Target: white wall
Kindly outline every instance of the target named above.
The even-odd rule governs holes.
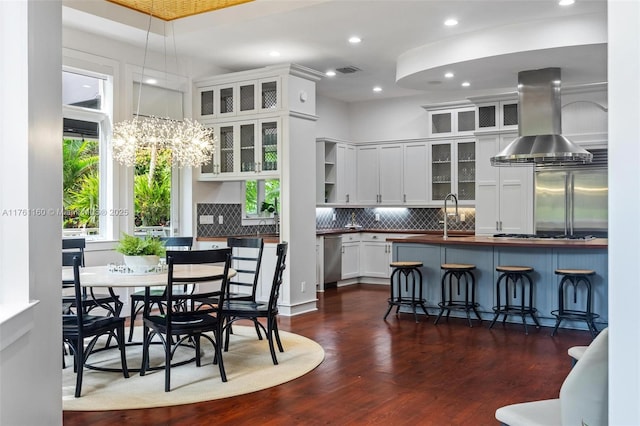
[[[349,105],[349,129],[352,142],[390,141],[397,140],[418,139],[428,137],[428,126],[427,111],[421,106],[445,102],[466,101],[466,99],[451,99],[446,92],[435,93],[428,97],[418,96],[384,99],[373,101],[353,103]],[[481,96],[489,93],[480,91],[469,91],[467,96]]]
[[[26,214],[1,216],[0,261],[0,292],[9,287],[21,290],[10,295],[11,300],[5,300],[10,307],[27,305],[29,301],[40,301],[16,317],[0,320],[0,425],[62,425],[60,281],[60,244],[61,238],[60,217],[53,212],[62,208],[62,187],[61,38],[61,1],[45,1],[24,1],[0,2],[0,53],[4,59],[0,71],[0,114],[2,118],[0,146],[2,169],[0,176],[0,208],[11,211],[22,210]],[[5,340],[7,333],[17,338],[11,342]],[[0,307],[0,313],[6,312],[6,307]]]
[[[317,100],[316,107],[318,119],[316,123],[316,136],[346,141],[350,141],[350,131],[349,108],[347,103],[345,102],[322,96],[317,96]]]
[[[634,276],[640,257],[640,224],[636,221],[628,221],[629,212],[637,212],[640,208],[640,176],[638,169],[640,158],[640,2],[633,0],[610,0],[608,4],[609,40],[608,54],[609,96],[610,113],[609,118],[609,211],[609,282],[614,283],[609,290],[609,374],[609,425],[640,425],[640,332],[637,315],[638,311],[637,303],[640,298],[640,288]]]

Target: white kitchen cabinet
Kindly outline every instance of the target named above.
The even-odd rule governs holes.
[[[360,277],[360,236],[356,234],[344,234],[342,238],[342,261],[341,276],[342,280]]]
[[[342,205],[355,203],[356,183],[355,175],[356,165],[356,160],[355,147],[352,145],[326,139],[318,139],[316,143],[316,157],[317,161],[316,178],[316,200],[317,204],[338,204]]]
[[[357,147],[357,184],[358,204],[365,205],[401,205],[403,201],[403,144],[382,144],[380,145],[369,145]]]
[[[277,260],[277,244],[273,243],[265,243],[262,258],[258,283],[256,290],[256,301],[268,302],[272,286],[274,273]]]
[[[528,165],[505,167],[492,167],[489,159],[496,154],[517,137],[517,133],[508,133],[491,133],[477,136],[476,145],[477,180],[476,185],[476,234],[515,233],[533,233],[533,228],[534,167]]]
[[[430,142],[430,180],[431,184],[430,199],[431,204],[438,204],[443,201],[447,194],[452,193],[456,194],[460,205],[472,205],[476,198],[475,188],[476,174],[476,163],[475,140],[466,138],[456,138],[454,139],[444,139]]]
[[[366,233],[361,236],[361,265],[360,276],[376,278],[390,278],[390,264],[392,261],[392,244],[385,241],[389,234],[372,234]]]
[[[206,119],[219,119],[254,114],[271,113],[281,108],[280,78],[276,76],[266,78],[235,82],[227,82],[223,84],[207,85],[200,87],[196,87],[197,99],[196,117],[201,120]]]
[[[433,137],[446,136],[472,135],[476,129],[476,108],[470,106],[457,108],[444,108],[428,109],[429,136]]]
[[[403,178],[403,204],[410,205],[424,205],[428,203],[429,199],[429,166],[429,144],[426,142],[418,142],[414,143],[407,143],[404,145]]]
[[[212,163],[201,166],[199,170],[198,180],[235,180],[249,178],[278,177],[280,143],[281,135],[279,118],[264,118],[266,119],[225,122],[213,126],[217,141]]]
[[[335,186],[336,203],[345,204],[352,204],[356,202],[356,150],[354,146],[345,144],[338,144],[336,148],[337,157],[336,160],[336,188]]]
[[[478,104],[477,109],[477,115],[476,119],[478,130],[518,130],[518,103],[516,99],[511,100],[506,100],[490,102]]]
[[[322,236],[317,236],[316,239],[316,281],[315,283],[317,291],[318,290],[324,291],[324,286],[323,282],[324,282],[323,266],[324,260],[323,256],[324,244],[324,240]]]

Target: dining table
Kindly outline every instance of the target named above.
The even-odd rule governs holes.
[[[88,266],[80,268],[80,283],[82,287],[94,287],[107,288],[113,297],[117,297],[112,289],[119,288],[152,287],[168,286],[168,267],[164,265],[160,266],[152,271],[144,273],[134,273],[124,268],[112,265]],[[224,267],[219,265],[194,264],[190,265],[174,265],[174,278],[193,278],[207,276],[213,277],[211,282],[199,282],[198,285],[217,286],[219,287],[224,274]],[[62,281],[73,281],[73,268],[65,267],[62,270]],[[84,364],[87,368],[104,371],[116,372],[121,370],[110,368],[102,368],[88,364]],[[229,267],[228,278],[235,276],[237,271]],[[139,345],[143,342],[127,342],[126,346]],[[96,350],[98,351],[106,349],[117,348],[116,346],[107,346]],[[138,372],[140,368],[129,368],[129,371]],[[173,285],[183,286],[185,282],[177,282]],[[175,364],[180,365],[194,360],[192,359]],[[209,287],[206,291],[215,291],[215,287]]]
[[[106,265],[101,266],[89,266],[80,268],[80,283],[82,287],[122,288],[139,287],[147,287],[166,286],[168,282],[168,268],[159,268],[151,272],[141,273],[122,272],[112,266]],[[198,264],[200,265],[175,265],[174,270],[174,277],[187,278],[206,276],[212,276],[214,280],[220,280],[223,276],[224,270],[224,266]],[[65,281],[73,280],[73,268],[63,268],[62,273],[62,280]],[[228,272],[228,277],[230,278],[236,275],[236,271],[230,268]],[[176,283],[176,285],[184,285],[184,283]]]

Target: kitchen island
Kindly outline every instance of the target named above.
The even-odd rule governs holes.
[[[554,274],[556,268],[593,269],[597,273],[592,278],[593,305],[591,310],[601,316],[596,322],[598,329],[602,329],[608,321],[608,239],[599,238],[588,240],[532,239],[502,238],[487,236],[449,236],[446,240],[440,235],[420,235],[403,238],[388,238],[393,246],[393,261],[423,261],[423,289],[427,303],[429,313],[438,314],[437,304],[441,296],[440,282],[442,274],[440,265],[444,263],[471,263],[477,265],[474,273],[476,280],[476,300],[479,304],[479,310],[483,320],[491,320],[493,316],[492,307],[496,304],[495,285],[498,274],[494,268],[499,265],[516,265],[533,267],[535,271],[530,275],[535,285],[533,306],[538,310],[537,315],[542,326],[551,326],[555,325],[555,318],[550,312],[558,308],[558,289],[559,277]],[[584,322],[563,321],[562,327],[581,329],[588,329]],[[578,287],[577,298],[578,305],[585,302],[585,290]],[[519,315],[507,318],[508,322],[521,322]],[[462,312],[452,312],[451,316],[465,316]]]

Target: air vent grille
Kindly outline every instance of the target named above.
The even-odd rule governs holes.
[[[344,66],[346,67],[337,68],[336,71],[337,71],[344,74],[349,74],[354,73],[358,71],[360,71],[362,70],[354,66]]]

